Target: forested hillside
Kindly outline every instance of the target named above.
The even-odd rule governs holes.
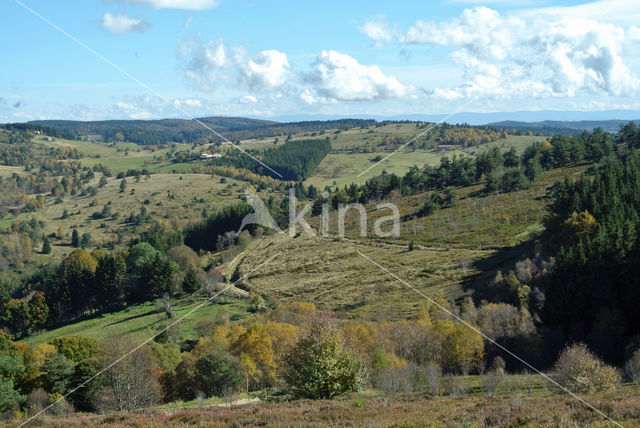
[[[315,132],[333,128],[346,129],[356,126],[365,126],[376,124],[374,120],[345,119],[325,122],[319,121],[284,123],[253,119],[226,117],[207,117],[196,120],[172,119],[142,121],[142,120],[119,120],[89,122],[54,120],[37,121],[29,122],[30,126],[42,126],[54,129],[67,136],[78,138],[88,135],[98,135],[106,142],[127,141],[142,145],[156,145],[177,142],[177,143],[223,141],[219,136],[213,134],[207,127],[224,134],[225,138],[232,141],[254,138],[264,138],[306,132]]]

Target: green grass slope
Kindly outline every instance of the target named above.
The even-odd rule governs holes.
[[[167,317],[165,313],[157,310],[157,300],[131,306],[118,312],[108,313],[34,335],[22,340],[31,346],[47,342],[59,336],[78,335],[97,339],[101,339],[111,336],[130,335],[138,340],[142,341],[151,337],[167,325]],[[248,303],[246,299],[223,297],[219,298],[214,302],[207,303],[198,309],[208,299],[204,296],[186,296],[174,301],[175,318],[169,322],[179,318],[192,311],[184,320],[171,328],[179,330],[184,339],[197,339],[194,327],[199,320],[206,319],[215,320],[219,317],[228,317],[233,321],[243,319],[248,313]]]

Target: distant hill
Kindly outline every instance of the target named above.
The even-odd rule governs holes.
[[[508,129],[527,130],[531,130],[547,134],[551,133],[560,134],[578,134],[584,131],[591,131],[596,128],[600,128],[604,131],[609,132],[617,132],[621,126],[629,122],[628,120],[613,119],[615,120],[592,120],[570,121],[553,121],[549,120],[536,122],[508,121],[489,123],[488,126]],[[633,121],[640,124],[640,120]]]
[[[207,137],[212,133],[195,120],[175,119],[163,119],[161,120],[131,120],[81,121],[53,120],[33,121],[28,123],[54,128],[73,136],[78,137],[89,135],[100,135],[104,141],[118,140],[120,136],[126,140],[145,145],[153,145],[171,142],[191,142]],[[198,120],[218,132],[236,131],[252,129],[277,123],[272,121],[234,117],[206,117]]]
[[[48,120],[27,122],[28,124],[42,126],[59,130],[67,135],[79,138],[86,136],[99,136],[105,141],[117,141],[121,139],[143,145],[155,145],[173,142],[180,142],[187,143],[216,141],[220,139],[195,120],[175,119],[164,119],[160,120],[134,120],[82,121]],[[321,131],[327,129],[345,129],[356,126],[367,126],[375,124],[375,120],[355,119],[346,119],[323,121],[306,121],[290,123],[282,123],[266,120],[235,117],[206,117],[197,120],[205,124],[231,141],[253,138],[267,138],[292,133]]]
[[[177,119],[161,119],[159,120],[132,120],[82,121],[50,120],[34,121],[17,125],[35,127],[47,127],[72,138],[82,138],[101,139],[108,142],[124,140],[143,145],[156,145],[174,142],[185,143],[205,143],[222,140],[195,120]],[[438,122],[441,118],[413,115],[402,120],[398,117],[384,119],[379,117],[370,116],[366,118],[335,118],[328,116],[323,120],[308,120],[284,122],[254,118],[212,116],[197,119],[212,129],[232,141],[256,138],[269,138],[299,133],[311,133],[331,129],[347,129],[353,127],[373,126],[383,123],[402,123],[410,121],[423,121]],[[605,120],[596,119],[582,120],[547,120],[535,121],[509,120],[480,122],[481,118],[495,118],[498,113],[467,113],[449,118],[448,123],[459,123],[463,116],[475,115],[468,123],[474,126],[488,126],[497,128],[514,129],[523,132],[531,131],[536,135],[548,135],[552,134],[571,135],[593,130],[598,127],[608,132],[617,132],[622,124],[626,123],[631,119],[624,119],[629,113],[622,115],[623,119],[606,119],[610,115],[604,115]],[[520,117],[517,112],[510,115]],[[558,117],[568,117],[560,113]]]
[[[362,114],[352,113],[347,116],[341,115],[301,114],[297,115],[275,116],[267,118],[280,122],[288,122],[318,120],[334,120],[348,118],[355,118],[382,121],[406,121],[439,122],[446,118],[446,123],[457,124],[481,125],[504,121],[531,122],[554,121],[600,121],[617,120],[628,121],[640,118],[640,110],[612,110],[590,111],[548,110],[526,111],[498,112],[458,112],[452,115],[445,111],[438,114],[419,114],[411,113],[388,116],[372,114]]]

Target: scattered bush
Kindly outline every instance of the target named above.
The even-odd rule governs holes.
[[[580,343],[566,347],[555,364],[553,371],[553,379],[566,389],[572,392],[577,393],[604,392],[613,390],[617,387],[618,381],[618,375],[616,369],[606,365],[590,352],[585,344]]]
[[[487,396],[493,397],[497,392],[501,384],[503,383],[505,376],[504,372],[501,370],[494,370],[489,371],[485,376],[484,374],[482,381],[482,385],[483,389]]]
[[[640,348],[633,353],[631,358],[626,362],[625,367],[625,373],[630,381],[636,384],[640,384]]]

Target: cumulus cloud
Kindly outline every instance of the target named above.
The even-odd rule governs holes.
[[[264,102],[266,94],[273,100],[282,99],[301,101],[307,105],[332,103],[338,101],[363,101],[406,97],[415,95],[415,88],[404,84],[394,77],[385,74],[375,65],[364,65],[348,55],[331,50],[323,50],[307,68],[294,69],[285,53],[275,50],[265,50],[254,53],[241,46],[227,46],[221,41],[203,41],[198,38],[191,38],[180,43],[179,54],[183,71],[186,78],[193,83],[196,89],[208,92],[215,89],[250,90],[252,98],[238,98],[242,104],[255,103],[253,95],[260,94],[260,100]]]
[[[385,75],[376,65],[362,65],[355,59],[347,55],[332,50],[328,51],[324,50],[317,57],[312,70],[306,77],[306,82],[310,84],[313,89],[321,98],[345,101],[372,100],[403,97],[408,95],[412,88],[404,85],[394,77]],[[309,104],[317,101],[310,90],[302,93],[301,98]]]
[[[191,39],[180,42],[179,55],[182,60],[182,67],[187,78],[200,90],[211,91],[220,83],[239,83],[252,90],[265,91],[274,91],[285,84],[290,73],[290,65],[286,54],[275,50],[264,50],[254,55],[244,48],[240,47],[228,48],[220,41],[216,42],[210,41],[204,42],[198,39]]]
[[[638,29],[604,22],[590,18],[567,16],[532,15],[525,13],[514,15],[505,15],[483,6],[464,10],[460,16],[444,21],[418,21],[406,31],[396,36],[393,40],[402,45],[435,45],[450,48],[452,60],[463,67],[465,84],[456,87],[431,89],[429,95],[447,100],[473,96],[495,98],[565,96],[571,97],[583,94],[622,96],[633,96],[640,93],[640,80],[633,74],[623,58],[622,53],[625,45],[638,38]],[[382,40],[375,31],[369,36],[376,41]]]
[[[148,24],[140,19],[134,18],[125,14],[117,14],[105,13],[103,17],[102,25],[107,31],[113,35],[124,35],[133,32],[143,32],[147,30]]]
[[[127,3],[134,5],[147,6],[159,9],[171,9],[194,10],[203,10],[215,8],[219,5],[219,0],[123,0]]]
[[[286,54],[275,50],[265,50],[258,53],[252,57],[243,49],[238,49],[238,53],[235,57],[236,64],[240,72],[241,78],[251,89],[258,90],[271,90],[276,89],[285,84],[290,70],[290,65]]]
[[[203,42],[197,39],[182,40],[179,45],[179,56],[182,62],[182,67],[185,75],[188,80],[192,81],[197,88],[204,91],[210,91],[214,89],[219,80],[224,79],[225,75],[223,70],[229,68],[232,63],[224,43],[220,41],[216,42],[213,41]]]

